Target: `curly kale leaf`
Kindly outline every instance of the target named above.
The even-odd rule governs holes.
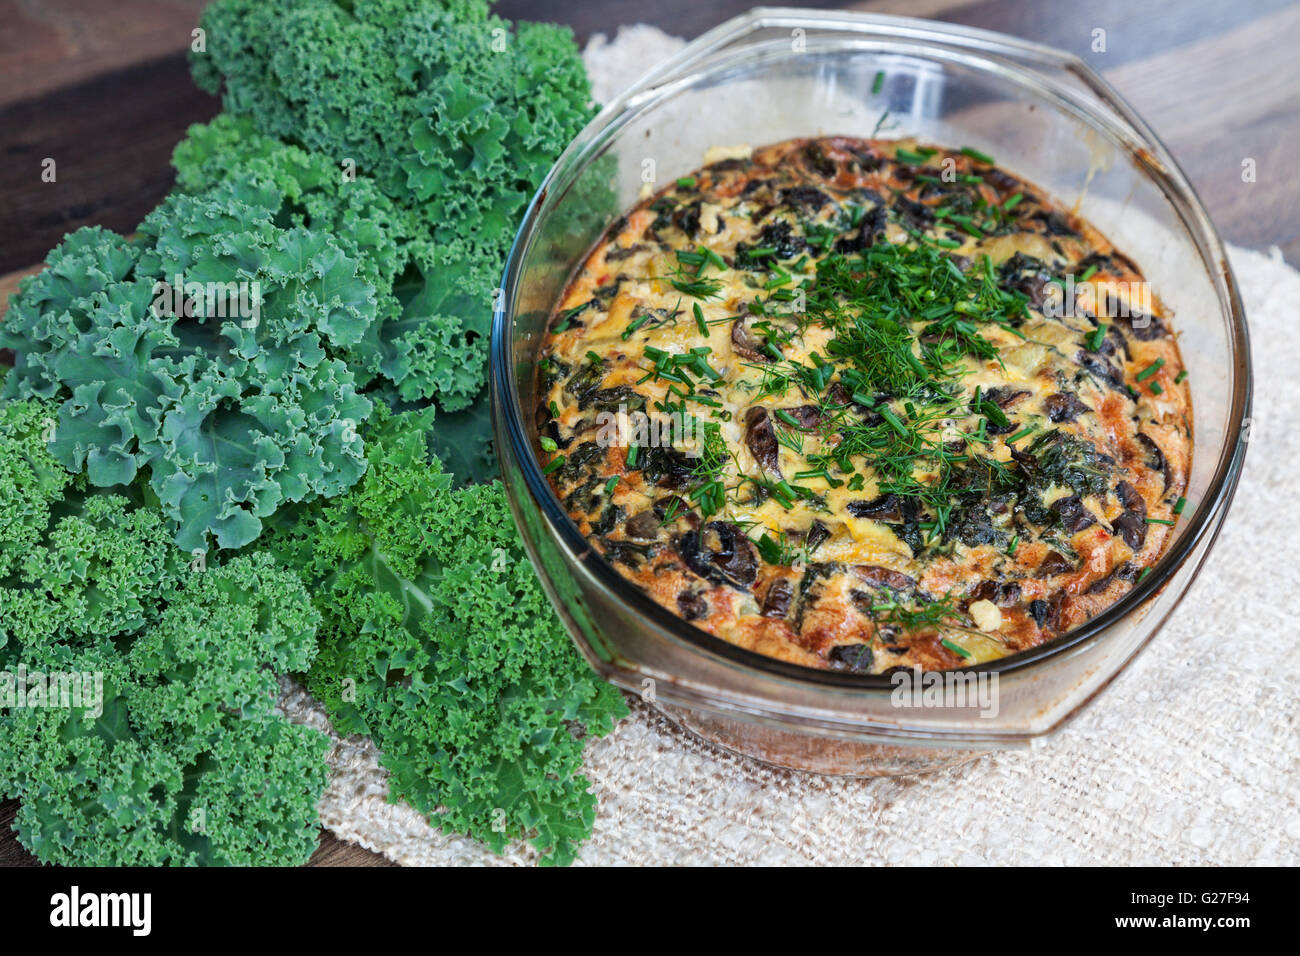
[[[45,271],[22,282],[0,329],[0,344],[17,350],[17,363],[5,382],[4,397],[47,397],[58,400],[57,425],[48,449],[66,469],[85,473],[95,487],[126,486],[144,471],[184,550],[206,548],[211,536],[220,548],[240,548],[258,536],[262,520],[282,504],[338,493],[353,484],[365,468],[364,448],[356,430],[372,410],[346,360],[376,319],[376,291],[365,279],[361,256],[351,255],[328,232],[278,221],[283,198],[272,188],[247,177],[220,184],[200,195],[172,194],[145,221],[135,244],[98,229],[78,230],[49,255]]]
[[[552,25],[510,22],[491,15],[482,0],[395,0],[357,5],[326,0],[219,0],[204,11],[208,49],[191,57],[196,83],[222,96],[229,115],[190,135],[197,145],[176,151],[181,186],[191,190],[223,177],[222,169],[258,164],[278,169],[279,182],[301,178],[311,168],[311,195],[346,194],[363,185],[388,197],[400,215],[382,220],[396,224],[396,270],[389,285],[401,311],[384,313],[375,331],[382,362],[365,365],[390,380],[400,401],[435,400],[444,412],[467,411],[483,390],[493,294],[520,217],[551,163],[593,114],[589,85],[570,31]],[[353,164],[356,181],[339,185],[341,164]],[[310,214],[328,218],[334,198],[324,198]],[[276,155],[275,138],[290,143]],[[481,459],[481,439],[471,457]]]
[[[52,510],[60,501],[74,477],[55,459],[46,446],[56,427],[53,404],[37,400],[19,402],[0,402],[0,435],[5,437],[6,454],[0,454],[0,581],[12,573],[23,555],[39,543],[50,521]]]
[[[209,38],[207,51],[191,56],[196,83],[212,92],[223,91],[227,111],[251,117],[259,129],[337,159],[351,158],[391,196],[420,203],[439,240],[460,239],[471,223],[475,243],[486,250],[503,251],[533,190],[554,159],[592,115],[589,85],[570,30],[548,24],[513,24],[491,14],[481,0],[409,0],[351,5],[328,0],[219,0],[207,8],[202,19]]]
[[[222,114],[207,125],[195,125],[173,154],[180,189],[200,193],[219,181],[251,180],[267,191],[266,202],[277,205],[276,220],[329,232],[341,248],[359,263],[360,273],[376,290],[375,320],[341,352],[366,386],[377,375],[389,381],[403,401],[436,400],[441,408],[455,410],[465,407],[485,382],[485,345],[490,317],[491,292],[499,275],[499,264],[474,251],[436,242],[422,212],[409,206],[410,196],[390,200],[365,173],[347,177],[336,161],[258,132],[248,119]]]
[[[276,671],[304,670],[313,663],[318,615],[300,578],[261,552],[244,553],[218,566],[193,566],[175,547],[163,514],[131,497],[101,492],[63,471],[47,450],[44,431],[53,409],[41,399],[0,403],[0,531],[4,545],[0,577],[0,771],[0,795],[23,801],[15,825],[20,841],[45,862],[70,865],[289,864],[304,862],[317,844],[316,805],[327,779],[325,735],[290,724],[276,712]]]
[[[485,388],[471,406],[455,413],[439,415],[430,435],[433,452],[460,485],[493,481],[500,474],[491,434],[489,393]]]
[[[347,495],[300,510],[295,524],[272,531],[268,544],[288,565],[304,569],[321,613],[320,654],[307,679],[309,688],[326,706],[338,731],[373,735],[391,777],[392,797],[405,799],[443,828],[476,836],[500,852],[508,838],[528,838],[548,862],[568,863],[591,830],[596,802],[580,772],[585,739],[606,733],[626,711],[620,694],[593,674],[569,641],[524,553],[499,482],[456,489],[427,448],[428,411],[391,416],[380,412],[368,430],[370,468]]]

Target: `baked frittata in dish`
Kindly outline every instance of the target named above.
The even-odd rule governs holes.
[[[1169,315],[1132,264],[1092,227],[977,151],[835,137],[787,141],[750,152],[734,150],[644,201],[610,227],[558,302],[539,364],[539,454],[554,491],[581,531],[626,579],[695,627],[758,653],[814,667],[880,674],[899,668],[947,669],[996,659],[1056,638],[1128,593],[1166,548],[1183,507],[1192,443],[1191,402]]]

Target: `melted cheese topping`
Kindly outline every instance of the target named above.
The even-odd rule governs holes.
[[[1191,448],[1191,406],[1167,313],[1132,264],[1087,223],[1058,209],[1033,187],[970,155],[898,142],[829,138],[727,153],[633,209],[610,228],[558,302],[540,366],[541,457],[556,493],[581,529],[625,577],[694,625],[750,650],[807,665],[880,673],[899,667],[948,668],[994,659],[1058,636],[1116,601],[1167,546],[1186,484]],[[825,295],[833,274],[869,295],[924,266],[934,284],[911,285],[871,325],[860,302]],[[882,364],[927,368],[931,388],[880,389]],[[874,354],[852,335],[907,335],[904,352]],[[891,429],[924,453],[897,462]]]

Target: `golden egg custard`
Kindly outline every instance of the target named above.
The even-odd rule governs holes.
[[[1094,616],[1130,590],[1166,548],[1183,507],[1192,443],[1190,395],[1169,316],[1133,264],[1092,227],[977,151],[838,137],[790,141],[725,156],[645,200],[610,227],[558,302],[539,364],[539,454],[554,491],[581,531],[627,580],[694,626],[758,653],[814,667],[878,674],[900,668],[945,669],[991,660],[1047,642]]]

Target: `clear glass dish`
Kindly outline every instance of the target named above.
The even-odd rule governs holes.
[[[1076,57],[1002,35],[912,19],[851,13],[758,8],[709,32],[657,67],[599,114],[560,157],[531,203],[508,260],[490,337],[493,426],[505,484],[531,558],[572,636],[593,666],[610,681],[642,695],[689,729],[721,746],[781,766],[826,773],[872,775],[916,772],[946,766],[986,750],[1031,745],[1061,727],[1098,695],[1150,640],[1194,580],[1226,515],[1245,453],[1252,397],[1247,325],[1223,246],[1195,193],[1163,145],[1110,86]],[[647,178],[662,185],[699,167],[708,146],[767,143],[808,135],[878,135],[981,150],[1091,221],[1136,263],[1175,316],[1195,409],[1195,446],[1185,514],[1164,557],[1125,598],[1083,626],[1041,647],[968,670],[996,693],[973,707],[959,701],[900,697],[896,679],[805,669],[737,648],[682,621],[631,586],[590,547],[561,507],[537,464],[535,368],[547,318],[569,278],[608,224],[634,204]]]

